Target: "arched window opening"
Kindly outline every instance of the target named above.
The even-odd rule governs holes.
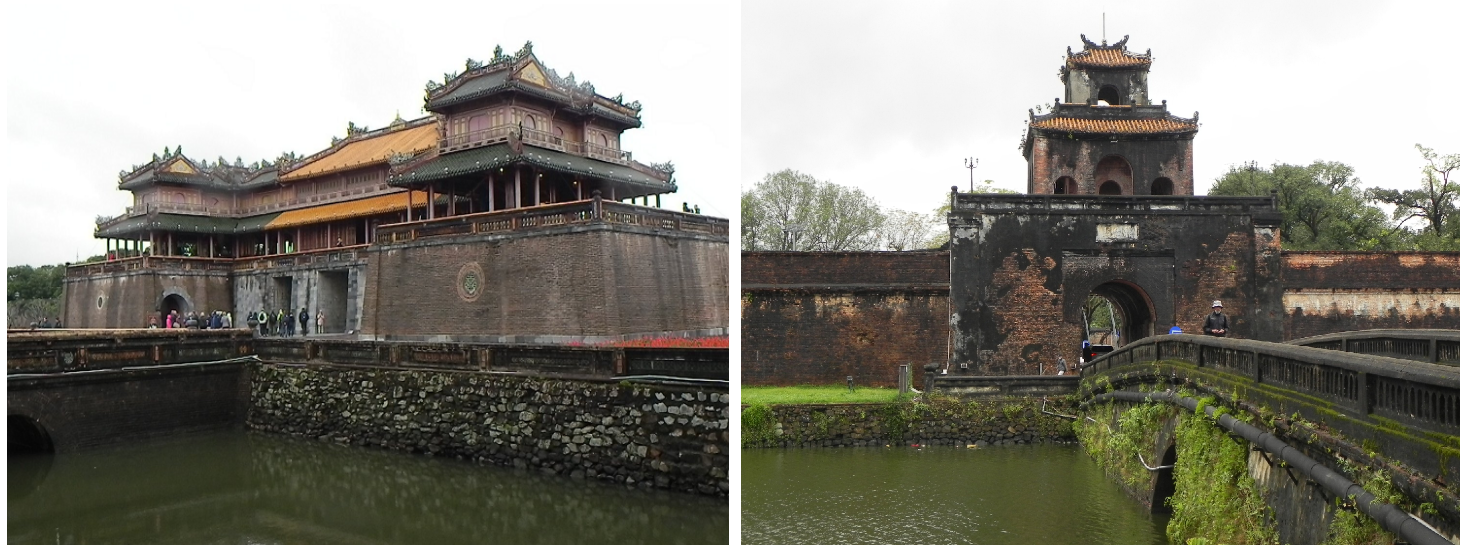
[[[1170,179],[1163,177],[1155,179],[1151,186],[1151,195],[1174,195],[1174,184]]]
[[[1100,89],[1097,99],[1113,106],[1121,104],[1119,91],[1114,85],[1105,85]]]
[[[1062,176],[1055,181],[1054,188],[1054,194],[1078,194],[1077,187],[1075,180],[1072,177],[1066,176]]]
[[[523,120],[523,126],[524,128],[533,130],[537,129],[537,123],[535,117],[531,115],[526,115]]]
[[[1094,179],[1102,181],[1098,187],[1096,192],[1101,195],[1120,195],[1133,194],[1132,186],[1132,170],[1128,162],[1120,156],[1112,155],[1104,158],[1097,164],[1094,174]]]

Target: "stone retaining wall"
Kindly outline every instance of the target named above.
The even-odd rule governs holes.
[[[922,444],[927,445],[979,446],[1074,441],[1070,420],[1043,413],[1040,399],[1025,398],[961,402],[956,400],[939,399],[932,402],[869,404],[750,406],[742,410],[742,447],[842,447]],[[1069,409],[1063,401],[1051,400],[1047,408],[1051,412],[1069,415]]]
[[[253,374],[248,424],[251,429],[349,444],[454,457],[639,486],[724,496],[728,494],[728,400],[724,388],[650,385],[520,377],[486,373],[263,364]]]

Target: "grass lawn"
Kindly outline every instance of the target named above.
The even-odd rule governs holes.
[[[849,392],[845,385],[829,386],[808,386],[782,387],[748,386],[741,388],[741,401],[745,404],[785,405],[798,404],[865,403],[885,403],[899,400],[897,388],[883,388],[857,387],[855,392]]]

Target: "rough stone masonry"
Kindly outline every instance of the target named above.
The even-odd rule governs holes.
[[[248,425],[253,429],[341,443],[452,457],[582,478],[598,479],[635,486],[722,496],[728,495],[728,399],[724,388],[651,385],[524,377],[482,373],[263,364],[253,374]]]

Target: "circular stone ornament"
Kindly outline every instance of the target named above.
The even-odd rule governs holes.
[[[457,280],[457,289],[459,297],[466,302],[472,302],[476,301],[484,290],[484,274],[480,265],[475,262],[469,262],[461,267],[458,273]]]

